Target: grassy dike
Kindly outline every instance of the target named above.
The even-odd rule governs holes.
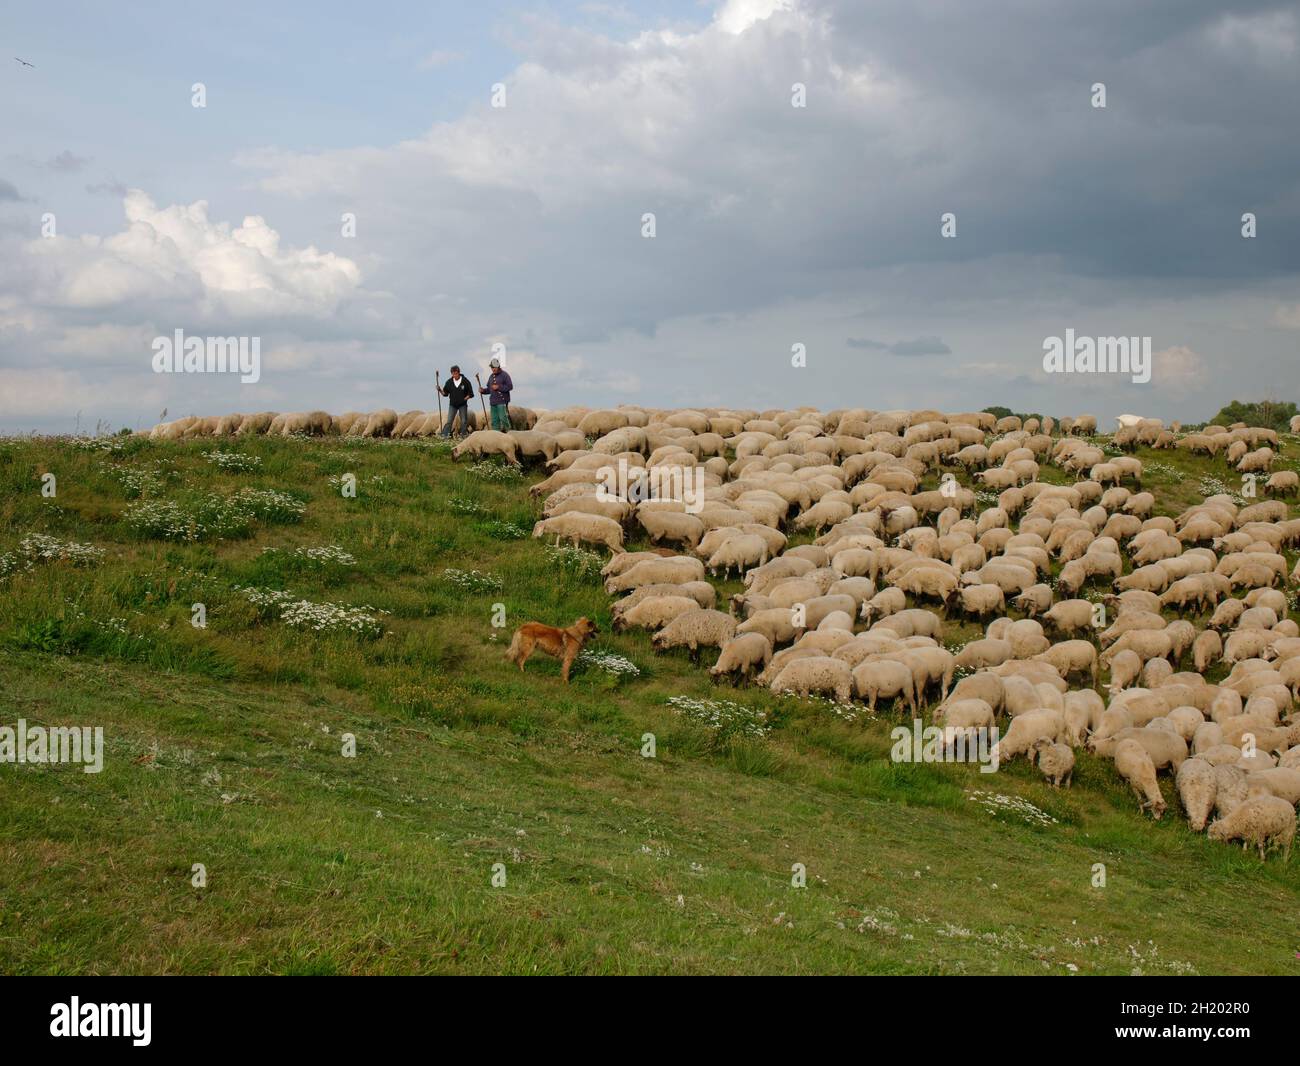
[[[348,439],[157,442],[111,438],[112,443],[45,439],[0,441],[0,723],[103,726],[105,769],[0,764],[0,971],[7,973],[1131,973],[1296,973],[1300,864],[1266,863],[1193,833],[1175,813],[1172,781],[1160,779],[1172,811],[1161,824],[1144,819],[1109,763],[1081,753],[1072,790],[1055,793],[1023,762],[986,776],[969,766],[897,765],[888,759],[893,716],[715,686],[683,653],[655,657],[644,633],[609,635],[608,603],[587,553],[553,553],[529,537],[536,514],[522,480],[489,464],[455,465],[439,444]],[[529,619],[565,624],[586,613],[603,628],[594,648],[634,663],[637,675],[587,663],[566,689],[554,662],[537,656],[522,677],[502,657],[512,628]],[[1142,450],[1162,514],[1199,500],[1204,475],[1233,484],[1221,462]],[[101,550],[73,558],[32,533]],[[643,734],[655,734],[656,758],[641,757]],[[950,625],[952,643],[971,638],[974,627]],[[806,888],[791,886],[793,865],[806,867]],[[194,863],[206,867],[206,888],[192,886]],[[1092,887],[1095,863],[1106,865],[1106,887]],[[192,626],[193,604],[204,604],[206,628]],[[54,474],[57,495],[42,496],[42,475]],[[504,604],[505,629],[493,628],[493,604]],[[356,476],[355,499],[339,491],[346,474]],[[356,736],[356,757],[341,754],[345,733]],[[492,887],[493,865],[503,864],[507,883]]]

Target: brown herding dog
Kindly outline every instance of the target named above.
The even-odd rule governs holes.
[[[588,639],[599,632],[598,627],[585,616],[566,628],[559,628],[536,622],[527,623],[515,631],[506,657],[518,665],[521,672],[533,651],[538,649],[551,656],[563,660],[562,675],[565,684],[569,681],[570,668]]]

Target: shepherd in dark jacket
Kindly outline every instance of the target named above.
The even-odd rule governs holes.
[[[458,417],[460,419],[461,435],[468,435],[472,429],[470,422],[468,404],[473,395],[473,386],[461,372],[459,366],[452,366],[449,378],[441,390],[449,402],[449,413],[448,418],[442,429],[441,436],[450,438]]]

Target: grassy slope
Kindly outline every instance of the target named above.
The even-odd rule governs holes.
[[[132,445],[125,455],[101,455],[51,441],[0,443],[0,554],[31,530],[107,548],[108,556],[92,569],[51,562],[0,585],[0,722],[104,725],[108,752],[104,773],[0,764],[0,970],[7,972],[1023,972],[1293,973],[1297,867],[1257,860],[1191,833],[1180,818],[1145,821],[1107,763],[1082,755],[1072,791],[1053,794],[1024,763],[984,777],[970,767],[896,765],[887,760],[890,720],[844,722],[822,705],[719,690],[683,656],[653,657],[645,635],[601,636],[598,646],[631,657],[643,675],[620,680],[588,667],[564,689],[553,661],[535,659],[524,678],[504,668],[501,644],[519,621],[593,615],[608,633],[607,600],[596,582],[559,568],[534,540],[493,538],[491,520],[532,524],[522,483],[492,483],[454,466],[439,450],[395,442],[251,440],[222,446],[263,458],[255,473],[223,472],[202,458],[212,443]],[[130,501],[115,472],[127,468],[157,471],[154,499],[254,485],[294,492],[310,501],[301,524],[259,526],[250,538],[193,544],[140,539],[121,518]],[[251,585],[382,609],[387,635],[374,641],[304,632],[258,617],[232,585]],[[771,713],[773,730],[761,741],[691,723],[664,704],[673,695],[734,698]],[[1197,499],[1197,475],[1223,467],[1177,454],[1138,453],[1167,466],[1147,480],[1169,511]],[[297,568],[262,548],[335,544],[357,556],[355,567]],[[989,812],[964,794],[974,788],[1026,799],[1058,820],[1049,826]],[[502,592],[462,593],[441,576],[447,566],[501,576]],[[351,470],[361,479],[358,499],[344,500],[327,478]],[[58,498],[41,498],[39,473],[57,474]],[[194,601],[208,605],[208,628],[188,625]],[[341,758],[339,736],[356,734],[358,757]],[[791,864],[806,864],[808,888],[791,888]],[[504,634],[489,625],[494,601],[508,611]],[[657,735],[658,758],[639,756],[643,733]],[[194,862],[206,864],[208,887],[190,887]],[[1107,865],[1107,888],[1090,887],[1096,862]],[[506,864],[507,886],[490,887],[495,862]],[[129,636],[101,623],[122,618]]]

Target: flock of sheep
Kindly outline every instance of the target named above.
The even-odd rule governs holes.
[[[244,435],[292,436],[424,437],[439,433],[445,424],[443,413],[414,410],[400,415],[390,408],[368,413],[350,412],[335,416],[323,411],[295,412],[290,413],[268,412],[203,417],[189,416],[157,424],[146,434],[152,438],[169,440]],[[526,430],[537,418],[530,409],[511,405],[511,425]],[[476,427],[485,425],[483,417],[470,410],[469,414]]]
[[[1300,797],[1300,717],[1289,719],[1300,684],[1300,627],[1288,617],[1287,583],[1300,584],[1300,564],[1289,575],[1283,550],[1300,545],[1300,523],[1278,497],[1242,505],[1226,494],[1212,496],[1174,516],[1157,515],[1137,457],[1108,454],[1093,441],[1096,419],[1032,419],[940,411],[655,410],[625,405],[613,410],[512,411],[517,431],[474,431],[452,453],[542,459],[550,476],[529,491],[544,500],[534,535],[607,547],[612,555],[604,570],[615,627],[651,630],[655,650],[717,648],[713,677],[756,681],[775,691],[929,710],[948,742],[998,726],[997,762],[1024,756],[1054,785],[1069,785],[1078,747],[1109,759],[1153,818],[1167,809],[1157,775],[1168,772],[1191,829],[1260,849],[1277,846],[1289,855]],[[1186,434],[1157,420],[1136,418],[1122,424],[1111,441],[1120,450],[1173,447],[1220,458],[1243,475],[1269,473],[1281,445],[1274,431],[1240,425]],[[257,415],[158,427],[161,436],[255,432],[419,435],[438,431],[438,414],[381,412],[368,415]],[[684,470],[703,489],[700,500],[655,498],[656,468]],[[979,620],[985,634],[955,651],[944,646],[944,624],[957,615]],[[722,607],[707,574],[740,574],[745,589]],[[1296,473],[1283,469],[1261,484],[1264,497],[1296,493]],[[607,492],[606,472],[623,463],[634,488],[623,498]],[[650,550],[624,552],[624,537],[635,525],[649,538]],[[1230,671],[1217,685],[1203,675],[1221,663]],[[1213,609],[1203,628],[1183,617]],[[803,532],[816,538],[791,548],[787,538]],[[1065,484],[1039,478],[1050,465]],[[922,479],[938,475],[940,487],[922,490]]]

